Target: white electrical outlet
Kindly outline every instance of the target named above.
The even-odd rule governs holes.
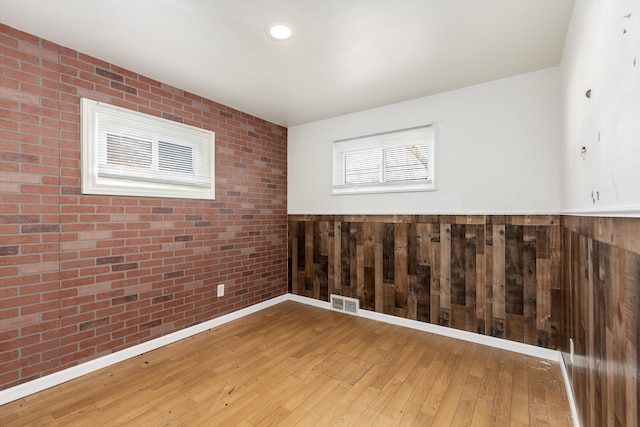
[[[574,363],[574,342],[572,338],[570,338],[570,359],[571,363]]]
[[[225,289],[225,285],[223,284],[219,284],[217,287],[217,297],[221,297],[224,296]]]

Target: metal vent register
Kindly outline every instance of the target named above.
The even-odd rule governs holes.
[[[357,299],[332,294],[330,297],[330,306],[332,310],[338,311],[354,315],[358,315],[359,307],[359,300]]]

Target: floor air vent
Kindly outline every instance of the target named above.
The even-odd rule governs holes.
[[[354,315],[358,315],[359,305],[359,300],[357,299],[331,294],[330,297],[330,305],[332,310],[338,311]]]

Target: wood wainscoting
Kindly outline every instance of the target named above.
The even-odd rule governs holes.
[[[562,323],[563,352],[582,425],[587,427],[610,426],[640,426],[638,410],[640,406],[640,380],[638,343],[640,332],[639,306],[640,302],[640,218],[571,217],[562,216],[563,266],[562,284],[564,291],[565,309]],[[574,340],[574,354],[573,361],[569,354],[569,338]]]
[[[289,215],[289,292],[326,301],[332,293],[357,298],[364,309],[553,349],[561,348],[559,329],[562,315],[562,298],[560,278],[561,236],[559,216],[546,215]]]

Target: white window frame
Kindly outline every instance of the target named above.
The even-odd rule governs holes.
[[[432,191],[436,190],[435,130],[432,124],[425,125],[339,140],[333,141],[333,178],[332,195],[422,191]],[[414,180],[386,182],[384,171],[385,166],[382,160],[378,167],[378,182],[372,183],[352,184],[346,183],[346,159],[349,154],[380,151],[380,159],[384,158],[384,150],[388,149],[413,146],[417,145],[427,145],[427,180]]]
[[[130,110],[105,103],[81,98],[82,145],[82,194],[89,194],[176,198],[215,199],[215,136],[214,132]],[[149,158],[137,165],[127,166],[125,162],[119,164],[108,160],[107,151],[108,141],[114,141],[118,139],[131,141],[148,142],[150,147]],[[160,152],[170,146],[178,147],[173,158],[165,157],[172,169],[167,167],[167,163],[162,161]],[[179,151],[183,153],[192,153],[187,162],[174,159],[181,157]]]

